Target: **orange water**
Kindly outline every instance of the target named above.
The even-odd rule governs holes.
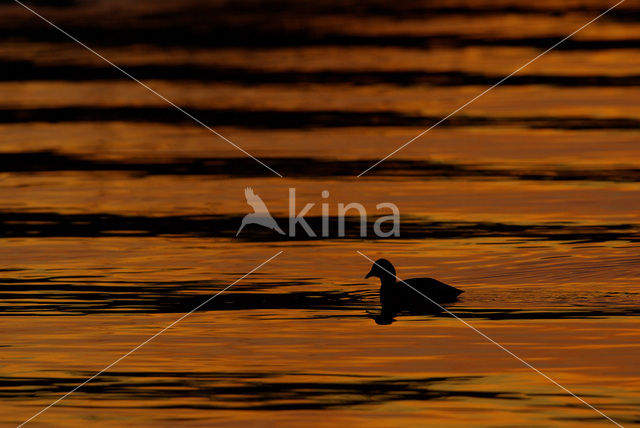
[[[377,325],[373,319],[379,309],[376,281],[363,279],[371,264],[356,252],[392,260],[402,277],[431,276],[465,290],[460,300],[447,308],[624,426],[640,421],[638,355],[640,186],[636,170],[640,153],[637,126],[620,124],[571,128],[565,121],[638,120],[640,88],[628,80],[640,74],[638,49],[625,45],[639,38],[638,6],[629,2],[576,37],[577,42],[594,43],[551,52],[520,73],[540,80],[498,87],[459,114],[487,122],[438,127],[394,156],[393,161],[429,161],[483,172],[475,175],[417,177],[401,167],[354,176],[431,125],[332,124],[255,126],[251,123],[208,123],[219,132],[265,162],[281,162],[284,178],[260,174],[131,171],[127,165],[138,162],[152,167],[188,159],[244,158],[242,153],[196,124],[160,120],[154,113],[135,121],[117,108],[163,108],[165,104],[136,83],[118,76],[91,78],[102,62],[15,4],[0,6],[6,31],[0,53],[12,77],[0,82],[2,156],[49,152],[76,159],[122,165],[121,171],[59,166],[44,156],[20,169],[13,160],[0,175],[0,213],[2,217],[0,328],[0,425],[14,427],[276,253],[284,253],[29,423],[39,427],[112,426],[413,426],[606,426],[612,423],[445,312],[439,315],[399,314],[391,325]],[[307,5],[274,10],[260,3],[237,6],[181,2],[127,4],[107,1],[37,9],[71,32],[75,31],[113,62],[128,67],[152,66],[148,84],[181,106],[199,111],[328,112],[434,117],[446,115],[490,85],[402,82],[392,74],[368,83],[321,79],[342,72],[390,72],[443,73],[503,77],[541,52],[534,38],[560,39],[611,5],[601,1],[389,3]],[[359,202],[374,216],[378,202],[395,202],[407,226],[399,239],[274,239],[251,227],[237,240],[234,232],[248,208],[242,192],[252,186],[280,221],[287,215],[287,189],[296,187],[299,206],[316,202],[309,215],[319,216],[322,201],[335,217],[338,203]],[[310,39],[326,35],[382,37],[365,45],[350,42],[259,45],[217,42],[209,46],[196,36],[219,26],[230,29],[229,41],[248,32],[305,30]],[[161,75],[167,66],[289,73],[281,82],[186,77]],[[102,109],[116,118],[18,119],[20,110],[55,111],[69,107]],[[303,164],[316,160],[336,163],[363,160],[365,165],[342,174],[312,176]],[[385,37],[441,37],[435,45],[414,48]],[[87,79],[51,78],[52,66],[87,74]],[[191,43],[154,41],[164,33],[179,35],[193,30]],[[228,220],[228,230],[206,227],[210,215]],[[570,83],[584,76],[612,79],[610,84]],[[26,62],[41,74],[20,75]],[[288,158],[305,158],[302,166],[287,166]],[[108,34],[117,34],[130,43],[111,43]],[[294,80],[300,73],[318,73],[305,82]],[[116,216],[116,224],[104,226],[104,216]],[[545,126],[526,125],[533,117]]]

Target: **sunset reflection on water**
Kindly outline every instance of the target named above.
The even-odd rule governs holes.
[[[77,0],[53,6],[33,1],[37,10],[285,176],[279,178],[21,8],[9,3],[0,6],[4,38],[0,48],[0,188],[1,380],[0,425],[16,426],[282,249],[284,253],[32,421],[33,426],[342,426],[603,426],[611,423],[447,314],[420,315],[400,313],[390,325],[377,325],[379,282],[364,277],[371,265],[356,252],[392,260],[401,278],[431,276],[466,291],[447,308],[624,426],[638,422],[638,352],[640,204],[638,128],[640,8],[626,3],[362,177],[362,171],[610,6],[604,1],[541,2],[491,1],[320,3],[220,2],[86,2]],[[234,237],[241,220],[250,210],[242,192],[252,186],[283,227],[288,217],[288,188],[295,188],[299,206],[316,203],[307,215],[319,223],[322,202],[328,204],[333,228],[339,203],[360,202],[373,220],[380,202],[394,202],[403,216],[400,238],[349,237],[316,239],[282,237],[253,225]]]

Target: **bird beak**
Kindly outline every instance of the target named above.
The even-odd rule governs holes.
[[[365,279],[367,279],[374,275],[373,270],[374,269],[370,270],[368,274],[365,277]]]

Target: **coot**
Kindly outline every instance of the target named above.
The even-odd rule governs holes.
[[[402,310],[428,310],[438,306],[433,303],[443,303],[454,302],[463,291],[431,278],[415,278],[397,281],[396,272],[392,263],[385,259],[378,259],[373,265],[370,271],[364,278],[376,277],[380,278],[381,282],[380,295],[381,304],[384,311],[396,312]],[[425,298],[426,295],[429,299]]]

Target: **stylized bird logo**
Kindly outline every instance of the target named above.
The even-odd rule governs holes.
[[[245,190],[245,195],[247,202],[252,208],[254,212],[246,215],[242,220],[240,227],[237,232],[236,237],[247,224],[257,224],[268,228],[274,230],[283,235],[285,235],[285,233],[278,225],[269,212],[265,204],[259,196],[248,186]]]

